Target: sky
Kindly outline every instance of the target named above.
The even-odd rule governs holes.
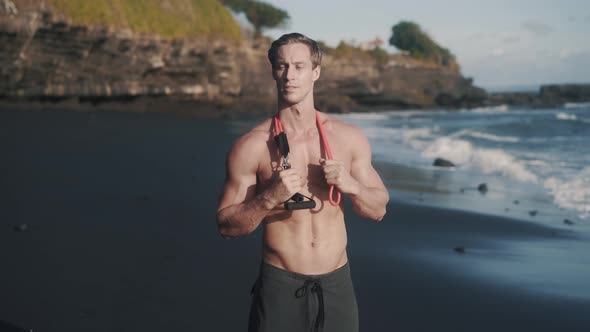
[[[541,84],[556,83],[590,83],[590,0],[470,0],[449,0],[445,1],[423,0],[390,1],[385,0],[339,1],[305,0],[263,0],[287,11],[291,18],[285,28],[266,30],[264,34],[274,38],[289,32],[300,32],[315,40],[321,40],[334,47],[342,40],[357,43],[380,38],[385,41],[387,51],[396,52],[395,48],[388,45],[392,26],[403,20],[416,22],[440,45],[449,49],[457,57],[463,76],[474,78],[474,84],[488,89],[522,87],[537,87]]]

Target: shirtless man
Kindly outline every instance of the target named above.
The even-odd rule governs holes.
[[[385,214],[389,195],[383,183],[371,163],[371,150],[368,141],[359,129],[326,114],[315,111],[313,97],[314,82],[320,78],[321,51],[315,41],[297,33],[284,35],[274,42],[268,52],[278,96],[278,118],[288,138],[290,169],[283,169],[281,155],[274,138],[275,118],[267,119],[237,140],[228,153],[226,181],[217,212],[218,230],[224,238],[236,238],[253,232],[262,222],[263,230],[263,247],[260,274],[252,290],[249,331],[339,331],[358,331],[358,310],[350,273],[346,249],[347,237],[342,204],[332,205],[329,199],[330,184],[334,186],[333,199],[339,192],[350,197],[354,210],[358,215],[379,222]],[[316,201],[316,208],[288,211],[283,204],[296,193],[300,193]],[[317,121],[323,126],[334,160],[327,160]]]

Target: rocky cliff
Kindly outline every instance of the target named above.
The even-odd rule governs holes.
[[[463,77],[457,69],[416,63],[402,57],[394,58],[384,64],[366,62],[356,63],[348,59],[344,60],[337,59],[328,56],[323,67],[323,80],[318,85],[318,97],[320,102],[324,101],[324,96],[342,94],[362,107],[386,109],[410,108],[449,107],[468,107],[480,105],[487,95],[484,90],[473,86],[472,81]]]
[[[274,88],[266,55],[269,44],[267,40],[235,42],[208,38],[165,39],[154,35],[134,33],[128,30],[94,26],[76,25],[47,8],[32,10],[0,11],[0,98],[12,101],[35,100],[103,102],[163,97],[167,100],[187,101],[212,106],[216,109],[234,110],[241,109],[272,110],[274,101]],[[316,89],[318,109],[335,112],[380,108],[409,108],[474,106],[482,103],[486,96],[485,91],[476,87],[455,68],[448,68],[415,62],[398,55],[383,64],[368,58],[341,58],[326,53],[322,67],[322,75]]]
[[[114,31],[99,27],[74,26],[65,21],[56,20],[52,13],[47,12],[26,12],[16,16],[3,16],[0,20],[0,43],[4,49],[0,53],[0,95],[7,97],[19,97],[28,99],[45,98],[58,99],[74,97],[89,98],[114,98],[147,95],[184,95],[199,100],[223,100],[228,97],[237,96],[240,92],[239,65],[236,54],[237,47],[227,43],[195,39],[166,40],[153,36],[144,36],[125,31]]]
[[[493,106],[504,105],[531,107],[539,108],[558,107],[566,103],[573,103],[590,102],[590,84],[550,84],[546,85],[541,85],[538,92],[523,92],[501,93],[491,93],[485,101],[485,105]]]

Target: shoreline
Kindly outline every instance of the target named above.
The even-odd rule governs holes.
[[[253,116],[267,116],[273,113],[276,107],[271,99],[258,96],[233,98],[227,98],[223,100],[195,100],[188,96],[141,95],[101,96],[53,96],[49,95],[25,98],[7,97],[0,98],[0,108],[46,110],[97,111],[107,111],[149,113],[156,112],[185,114],[210,119],[241,119]],[[370,100],[375,99],[373,104],[355,100],[346,95],[324,94],[318,94],[316,102],[320,110],[341,114],[353,112],[365,113],[372,112],[416,110],[468,110],[491,107],[514,107],[542,109],[562,106],[569,103],[590,103],[590,84],[547,84],[540,86],[538,92],[486,92],[487,98],[478,103],[456,104],[443,104],[426,106],[398,103],[402,96],[367,96]]]
[[[6,110],[27,111],[51,111],[58,112],[62,111],[77,112],[112,112],[146,114],[154,113],[182,115],[206,119],[236,120],[251,117],[271,115],[274,109],[272,105],[255,103],[252,99],[238,105],[208,102],[186,99],[179,99],[157,96],[138,96],[136,97],[97,101],[80,101],[76,98],[69,98],[61,100],[0,100],[0,111]]]

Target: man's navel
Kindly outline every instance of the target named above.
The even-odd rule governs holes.
[[[317,247],[319,244],[319,238],[317,234],[315,234],[312,236],[311,247],[313,248]]]

